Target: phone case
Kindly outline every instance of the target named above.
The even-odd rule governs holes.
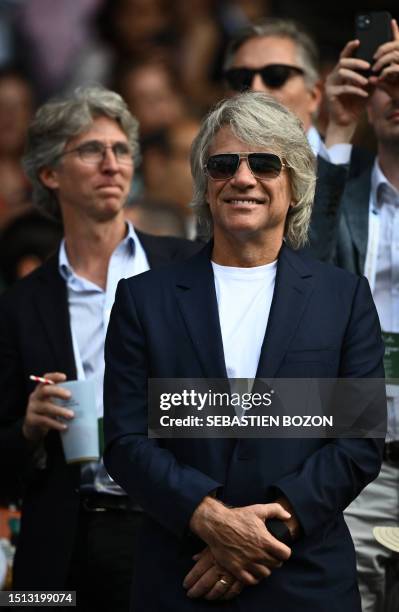
[[[355,22],[355,37],[360,40],[360,45],[357,50],[356,57],[367,61],[372,64],[374,63],[373,57],[377,49],[380,45],[392,40],[391,21],[392,18],[389,12],[385,11],[361,13],[356,15]]]

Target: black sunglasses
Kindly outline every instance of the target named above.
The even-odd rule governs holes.
[[[300,67],[282,64],[270,64],[257,69],[253,69],[244,67],[231,68],[224,72],[224,76],[230,88],[235,91],[242,92],[250,89],[255,75],[258,74],[261,76],[264,85],[272,89],[277,89],[283,86],[290,77],[297,75],[304,75],[304,70]]]
[[[280,173],[283,167],[287,167],[277,155],[272,153],[227,153],[213,155],[209,157],[204,167],[205,172],[212,180],[226,180],[232,178],[235,174],[239,166],[241,159],[246,159],[253,176],[262,180],[266,180],[276,178]]]

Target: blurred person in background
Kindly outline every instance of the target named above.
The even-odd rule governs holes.
[[[219,3],[214,0],[193,0],[189,3],[185,0],[175,0],[174,5],[175,18],[178,31],[178,38],[175,55],[175,63],[180,85],[192,108],[202,114],[221,97],[223,89],[220,80],[216,78],[215,73],[223,41],[221,26],[218,13]]]
[[[114,0],[106,2],[98,20],[100,33],[104,44],[111,51],[110,76],[122,64],[129,63],[164,62],[176,76],[178,87],[184,98],[185,110],[190,109],[203,114],[213,102],[219,98],[222,90],[218,72],[220,56],[223,48],[222,27],[219,17],[219,3],[214,0],[195,0],[189,3],[183,0],[177,0],[170,4],[164,0]]]
[[[314,153],[318,154],[322,145],[320,137],[313,125],[313,120],[317,112],[322,96],[318,69],[319,60],[317,47],[310,36],[299,24],[286,20],[269,19],[243,29],[233,37],[226,52],[224,67],[224,76],[229,89],[234,92],[250,90],[263,92],[273,96],[299,117],[307,134]]]
[[[18,59],[24,67],[34,84],[36,95],[41,102],[75,84],[75,73],[82,70],[82,64],[89,65],[91,69],[81,76],[83,80],[89,79],[102,82],[103,68],[94,64],[91,51],[96,35],[94,21],[98,11],[103,4],[103,0],[80,0],[74,3],[67,0],[35,0],[34,2],[26,1],[19,2],[15,12],[14,28],[17,46],[15,50]]]
[[[185,217],[186,235],[192,239],[195,234],[194,214],[188,205],[192,195],[192,181],[189,163],[190,148],[199,128],[199,121],[194,115],[189,113],[187,103],[179,86],[177,76],[168,65],[163,62],[149,60],[141,64],[122,67],[115,78],[116,87],[126,101],[131,111],[139,119],[142,157],[138,170],[138,176],[140,181],[139,192],[132,194],[133,199],[137,196],[166,203],[180,210],[178,214]]]
[[[174,41],[173,39],[174,27],[171,8],[168,0],[106,0],[99,17],[108,39],[121,58],[140,61],[150,56],[166,55],[168,51],[172,49]]]
[[[16,9],[19,4],[19,0],[4,0],[0,6],[0,66],[4,66],[9,64],[13,61],[15,53],[14,28],[14,24]]]
[[[21,161],[29,123],[34,109],[34,97],[31,85],[24,74],[13,68],[3,67],[0,71],[0,226],[5,224],[9,217],[13,217],[20,210],[28,205],[30,201],[30,187],[22,168]]]
[[[190,155],[192,143],[197,135],[200,127],[200,120],[194,117],[186,117],[182,118],[169,128],[166,133],[167,152],[165,178],[164,184],[166,193],[170,199],[177,207],[185,217],[187,236],[192,239],[195,235],[196,215],[190,205],[192,199],[193,189],[192,175],[190,169]]]
[[[115,89],[122,95],[130,110],[138,119],[140,126],[140,136],[141,142],[154,137],[161,131],[167,128],[177,121],[185,111],[184,97],[179,87],[177,76],[166,62],[154,60],[148,60],[135,64],[125,65],[118,71],[115,81]]]
[[[106,67],[103,76],[103,82],[115,88],[114,75],[121,65],[130,64],[139,64],[148,60],[157,61],[162,61],[169,65],[173,63],[172,59],[176,42],[176,32],[173,17],[173,10],[167,0],[104,0],[102,7],[97,16],[96,23],[99,44],[98,50],[105,60]],[[86,69],[86,77],[90,78],[89,73]]]
[[[3,229],[0,235],[0,275],[6,286],[10,287],[19,279],[24,277],[41,265],[55,252],[62,238],[63,232],[62,225],[47,217],[35,209],[29,209],[11,219]]]
[[[153,143],[148,142],[143,149],[142,163],[141,167],[144,192],[144,196],[167,202],[173,207],[184,220],[185,228],[185,235],[190,238],[195,238],[196,220],[194,212],[189,205],[192,198],[192,179],[189,162],[191,146],[194,139],[198,132],[200,124],[199,120],[193,116],[183,116],[159,134],[159,138]]]
[[[165,133],[186,114],[186,104],[183,94],[179,88],[176,74],[167,63],[155,60],[150,60],[137,64],[129,64],[123,65],[118,69],[114,80],[115,88],[125,100],[131,112],[138,118],[140,125],[140,142],[142,154],[141,162],[138,166],[135,180],[129,200],[146,196],[161,201],[174,201],[163,185],[166,171],[167,151]],[[179,185],[184,178],[176,174],[170,182],[174,185]],[[187,171],[189,175],[188,154],[187,154]]]
[[[159,236],[173,236],[183,238],[187,238],[186,221],[184,214],[168,201],[162,200],[157,200],[147,197],[134,199],[129,207],[125,208],[125,217],[130,220],[137,229],[143,232]]]

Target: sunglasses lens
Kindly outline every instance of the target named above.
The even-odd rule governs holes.
[[[233,68],[226,71],[224,76],[230,88],[234,91],[241,92],[245,91],[249,89],[251,85],[253,77],[253,71],[247,68]]]
[[[250,153],[247,158],[249,166],[253,175],[258,178],[263,179],[270,179],[275,178],[280,174],[282,167],[282,163],[280,159],[277,155],[270,153]],[[207,173],[213,180],[226,180],[232,178],[237,170],[241,154],[235,153],[214,155],[209,158],[206,164]]]
[[[302,69],[284,65],[274,64],[266,66],[260,70],[260,73],[263,81],[266,86],[272,88],[277,89],[283,86],[289,78],[295,74],[302,74]]]
[[[216,180],[222,180],[230,178],[234,175],[236,171],[238,166],[239,156],[236,154],[220,154],[220,155],[210,156],[206,164],[207,171],[210,177]]]
[[[261,179],[267,179],[276,178],[280,174],[282,167],[282,163],[280,159],[277,155],[269,153],[252,153],[248,155],[248,161],[253,175]]]

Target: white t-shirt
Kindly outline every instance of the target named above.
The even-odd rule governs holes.
[[[240,268],[220,265],[212,262],[225,361],[228,378],[255,378],[269,315],[274,289],[277,265],[276,261],[265,265],[247,268]]]

